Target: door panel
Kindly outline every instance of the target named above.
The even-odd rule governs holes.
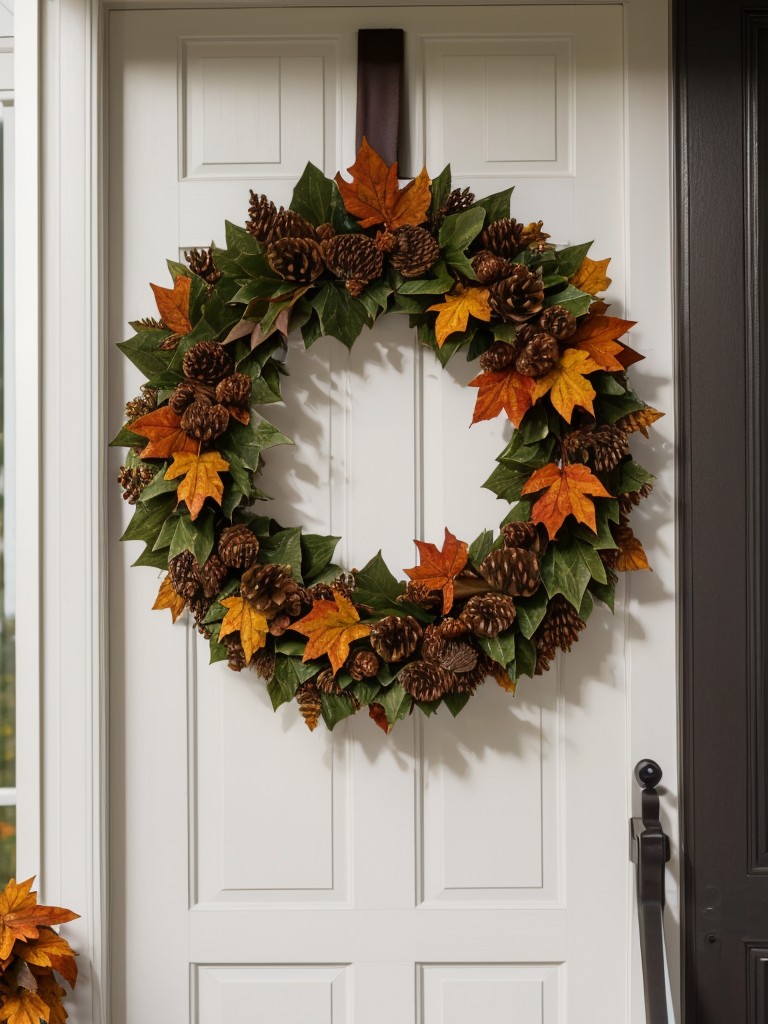
[[[548,675],[522,684],[514,700],[489,681],[458,719],[412,717],[386,738],[366,719],[309,734],[291,705],[274,715],[262,681],[207,664],[207,647],[194,633],[149,612],[158,583],[152,572],[126,569],[136,553],[117,543],[126,512],[113,494],[110,597],[114,1020],[273,1021],[277,1024],[464,1024],[468,1021],[616,1022],[626,1018],[632,897],[627,853],[629,652],[635,639],[621,599],[615,620],[598,611],[578,648]],[[355,35],[357,28],[402,26],[406,30],[409,101],[409,172],[453,164],[455,184],[486,194],[514,184],[513,215],[524,221],[541,218],[559,245],[594,237],[597,256],[613,254],[610,300],[617,315],[627,311],[626,277],[625,114],[622,8],[565,7],[113,12],[110,19],[110,339],[122,338],[128,320],[152,311],[147,280],[165,283],[165,258],[222,237],[222,220],[245,221],[249,187],[285,204],[307,158],[331,174],[354,161]],[[414,563],[413,537],[440,538],[445,525],[467,540],[500,520],[506,511],[481,485],[511,432],[501,421],[469,427],[475,393],[464,386],[476,370],[461,362],[442,371],[430,352],[420,350],[404,321],[390,316],[349,353],[335,340],[321,340],[306,354],[299,338],[289,342],[288,404],[264,410],[297,444],[268,452],[264,484],[277,520],[343,536],[338,559],[358,567],[380,547],[395,573]],[[111,407],[117,409],[140,383],[123,359],[110,360]],[[152,939],[158,919],[172,940],[159,955]]]

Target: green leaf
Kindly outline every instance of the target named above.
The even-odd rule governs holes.
[[[301,537],[302,567],[302,574],[305,580],[311,581],[326,568],[332,558],[341,537],[306,534]]]
[[[213,664],[224,661],[228,661],[229,655],[229,651],[226,645],[219,642],[217,638],[212,635],[209,640],[210,652],[209,664]]]
[[[614,613],[615,595],[616,584],[610,581],[603,585],[592,579],[588,589],[596,598],[609,607],[609,609]]]
[[[517,598],[515,602],[517,613],[516,619],[519,630],[525,638],[531,638],[543,619],[546,612],[548,600],[545,588],[540,586],[533,596],[526,598]]]
[[[493,339],[501,341],[511,344],[515,340],[517,332],[517,325],[512,323],[500,323],[492,325]]]
[[[398,719],[404,719],[410,711],[413,702],[411,697],[399,682],[395,682],[393,685],[379,693],[375,701],[384,708],[388,723],[392,726]]]
[[[174,496],[170,495],[157,498],[150,502],[136,505],[132,518],[121,538],[122,541],[133,540],[141,540],[153,547],[165,522],[172,513],[176,503]]]
[[[371,321],[380,315],[387,308],[389,297],[392,293],[392,287],[386,280],[380,280],[368,286],[358,300],[365,308]]]
[[[509,218],[510,214],[510,201],[511,195],[514,190],[514,186],[493,194],[476,201],[472,209],[480,208],[485,211],[484,223],[487,224],[500,219]]]
[[[340,695],[321,693],[321,713],[324,721],[329,730],[333,730],[336,724],[343,719],[355,714],[356,708],[352,699],[345,695]]]
[[[279,531],[261,542],[259,553],[259,560],[263,563],[287,564],[291,566],[293,575],[299,582],[303,582],[302,571],[302,557],[301,534],[300,528],[296,527]]]
[[[148,378],[165,372],[169,367],[173,357],[173,351],[161,349],[160,345],[172,334],[169,330],[159,330],[150,329],[140,331],[135,336],[117,344],[118,349]]]
[[[328,281],[312,299],[311,304],[317,314],[323,335],[337,338],[350,349],[365,326],[370,326],[370,317],[364,306],[352,297],[346,289]]]
[[[627,391],[624,395],[615,397],[602,395],[598,395],[595,401],[595,415],[598,423],[613,423],[624,416],[644,408],[645,404],[632,391]]]
[[[524,444],[529,445],[541,440],[546,437],[549,432],[549,426],[547,413],[542,403],[537,403],[525,414],[517,430]]]
[[[324,223],[328,223],[332,221],[335,203],[335,198],[338,194],[338,189],[335,182],[325,176],[322,171],[310,162],[308,162],[294,189],[290,205],[290,209],[295,211],[305,218],[316,227]]]
[[[193,522],[187,513],[175,512],[168,517],[154,545],[156,550],[169,547],[169,560],[185,550],[190,550],[200,565],[205,562],[213,549],[214,539],[214,515],[212,510],[206,508]]]
[[[544,301],[544,308],[556,305],[561,306],[572,313],[576,318],[588,312],[594,297],[570,285],[559,291],[547,294]]]
[[[585,257],[592,246],[593,242],[588,242],[577,245],[568,247],[555,253],[559,272],[567,278],[572,277],[580,267]]]
[[[504,666],[515,659],[516,642],[514,630],[508,630],[494,638],[488,638],[482,637],[478,638],[477,643],[488,656],[494,661]]]
[[[147,439],[130,431],[129,427],[126,424],[118,433],[108,446],[113,447],[146,447]]]
[[[516,636],[516,647],[515,668],[517,675],[526,675],[532,678],[534,676],[537,658],[535,645],[531,640],[518,633]]]
[[[477,538],[472,543],[469,547],[468,552],[469,561],[476,567],[485,559],[492,549],[494,541],[494,532],[491,530],[483,530]]]
[[[549,546],[541,565],[541,575],[542,581],[550,598],[561,593],[577,610],[580,606],[585,591],[592,577],[605,583],[605,569],[596,551],[587,544],[575,538]]]
[[[257,253],[261,251],[261,247],[254,237],[241,226],[229,221],[225,221],[225,237],[227,248],[244,252],[248,252]]]
[[[283,655],[277,655],[276,659],[274,676],[267,686],[274,710],[283,704],[292,701],[300,685],[312,676],[318,671],[318,662],[314,661],[303,663],[300,659]]]
[[[643,485],[655,481],[655,476],[647,471],[631,458],[619,465],[617,472],[617,480],[614,486],[616,494],[623,494],[638,491]]]
[[[444,695],[442,699],[444,704],[448,709],[454,718],[458,715],[468,702],[471,695],[468,693],[449,693]]]
[[[370,605],[380,612],[403,614],[404,610],[402,605],[396,599],[405,592],[405,586],[403,582],[398,582],[386,565],[380,550],[362,569],[354,572],[356,584],[354,594],[357,603]]]
[[[398,295],[443,295],[451,289],[455,283],[455,279],[448,271],[444,261],[440,260],[431,270],[432,277],[406,280],[397,288]]]
[[[519,468],[514,465],[500,464],[482,486],[496,494],[500,498],[511,503],[517,501],[521,498],[523,488],[533,472],[530,468]]]
[[[525,439],[520,431],[515,431],[510,442],[503,452],[498,457],[496,461],[519,468],[538,469],[550,462],[555,444],[555,438],[548,434],[543,440],[534,442],[530,445],[525,443]]]
[[[598,395],[603,395],[620,396],[625,394],[627,390],[613,374],[605,372],[593,373],[590,378]]]
[[[134,566],[144,566],[167,570],[169,558],[168,548],[157,551],[154,550],[148,545],[139,557],[131,564]]]
[[[586,622],[588,621],[592,613],[594,605],[593,599],[589,589],[584,594],[581,605],[578,611],[579,616]]]
[[[572,534],[596,549],[602,550],[607,549],[613,549],[617,547],[610,528],[610,522],[619,523],[619,513],[618,502],[614,499],[599,499],[595,500],[597,530],[594,534],[586,524],[576,523],[571,528]]]
[[[219,449],[224,458],[231,462],[230,455],[240,460],[247,469],[254,471],[258,468],[261,451],[280,444],[293,444],[292,440],[284,435],[272,424],[257,414],[252,412],[250,423],[246,426],[236,421],[232,421],[219,443]]]
[[[429,215],[430,221],[434,221],[438,213],[444,204],[452,188],[451,183],[451,168],[449,163],[431,183],[431,201]]]
[[[452,264],[457,257],[461,256],[482,230],[485,219],[485,209],[474,207],[447,217],[442,223],[439,233],[439,243],[447,263]]]
[[[139,498],[139,502],[146,502],[166,493],[176,493],[178,488],[179,479],[165,480],[165,474],[168,464],[165,462],[159,470],[141,492]]]
[[[500,525],[502,526],[512,522],[525,522],[530,520],[533,501],[530,499],[522,499],[516,503],[509,513],[505,516]]]
[[[348,692],[352,693],[359,702],[361,706],[368,706],[375,701],[382,687],[378,681],[369,679],[365,679],[354,683],[348,688]]]

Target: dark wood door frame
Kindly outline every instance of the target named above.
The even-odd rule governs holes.
[[[684,1006],[685,1024],[766,1024],[768,1009],[768,600],[768,262],[768,0],[674,0],[677,139],[678,360],[681,750]]]

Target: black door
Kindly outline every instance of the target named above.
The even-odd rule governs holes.
[[[768,1012],[768,496],[768,0],[678,0],[676,11],[679,130],[678,143],[680,450],[681,641],[685,934],[685,1024],[767,1024]]]

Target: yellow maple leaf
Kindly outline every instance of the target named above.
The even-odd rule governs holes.
[[[184,477],[177,491],[178,500],[186,503],[192,520],[196,519],[203,507],[206,498],[210,497],[220,506],[223,495],[223,482],[218,474],[229,469],[229,463],[224,460],[218,452],[212,451],[201,454],[178,452],[174,454],[172,465],[166,470],[165,479],[174,479],[180,476]]]
[[[359,614],[350,600],[337,590],[334,593],[334,600],[315,600],[311,611],[290,627],[308,638],[303,658],[304,662],[328,655],[334,674],[340,670],[349,654],[350,644],[354,641],[370,634],[371,626],[361,623]]]
[[[36,993],[24,988],[18,988],[15,995],[9,996],[4,1002],[0,1011],[0,1020],[9,1024],[40,1024],[40,1020],[49,1021],[50,1006]]]
[[[627,524],[615,528],[613,532],[617,546],[617,550],[613,552],[612,567],[618,571],[624,572],[650,569],[648,559],[641,543]]]
[[[0,894],[0,960],[5,960],[10,956],[15,940],[25,941],[38,938],[40,926],[49,926],[74,920],[79,916],[63,908],[37,904],[37,893],[30,890],[35,878],[31,878],[23,882],[18,883],[12,878]]]
[[[575,287],[591,295],[595,295],[599,292],[607,290],[613,280],[606,276],[607,266],[612,261],[610,257],[600,261],[595,261],[585,256],[581,264],[569,282]]]
[[[488,303],[489,289],[471,286],[464,288],[457,284],[456,290],[444,297],[444,302],[430,306],[428,310],[438,312],[435,328],[437,343],[440,348],[451,334],[466,331],[469,317],[471,315],[487,323],[491,318],[491,310]]]
[[[220,629],[219,638],[238,631],[247,663],[254,653],[264,647],[268,631],[268,623],[264,615],[255,608],[247,599],[238,596],[224,599],[220,602],[228,610]]]
[[[582,407],[590,413],[594,412],[593,401],[597,393],[584,375],[599,370],[600,367],[588,353],[574,348],[565,349],[556,367],[537,381],[532,396],[534,401],[551,391],[551,400],[554,407],[567,422],[571,422],[573,411],[576,406]]]
[[[159,610],[166,609],[170,610],[174,624],[185,608],[185,599],[175,591],[167,574],[161,583],[156,600],[152,607],[153,610]]]
[[[28,964],[43,968],[48,967],[58,971],[73,987],[76,983],[78,971],[75,959],[76,954],[67,941],[52,929],[47,927],[40,927],[38,939],[16,945],[14,953]]]

